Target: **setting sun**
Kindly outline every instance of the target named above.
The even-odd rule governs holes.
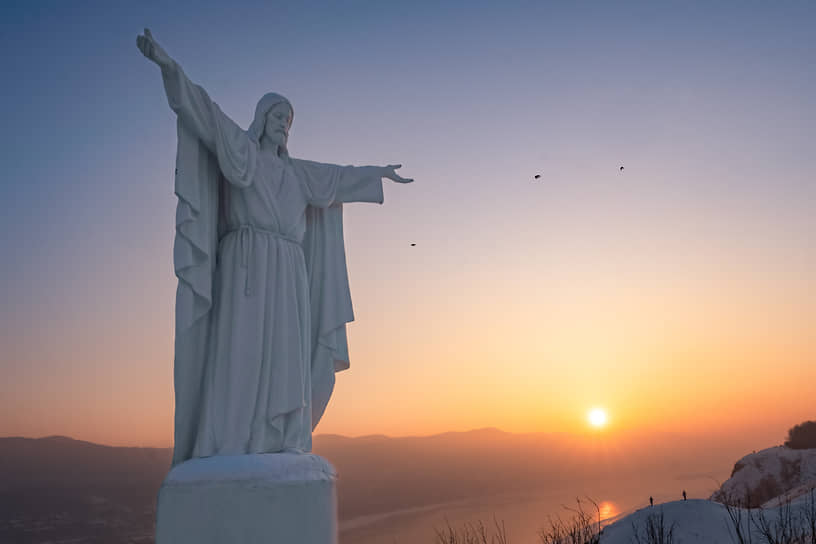
[[[588,414],[588,420],[591,425],[595,427],[601,427],[605,425],[607,421],[607,415],[604,409],[596,408],[591,410]]]

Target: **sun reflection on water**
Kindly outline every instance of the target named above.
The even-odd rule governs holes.
[[[598,505],[599,509],[601,520],[605,520],[616,516],[620,513],[619,509],[615,503],[611,501],[603,501]]]

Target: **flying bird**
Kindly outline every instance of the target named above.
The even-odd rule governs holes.
[[[413,247],[414,246],[416,246],[416,243],[411,243],[410,245]]]
[[[624,171],[624,167],[622,166],[621,165],[619,170],[622,171],[620,172]]]
[[[539,179],[541,177],[540,174],[536,174],[534,177],[534,179]]]

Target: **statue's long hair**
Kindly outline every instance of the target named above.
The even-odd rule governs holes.
[[[259,101],[256,107],[254,118],[247,132],[251,139],[260,145],[266,123],[266,116],[269,110],[279,103],[283,102],[287,104],[292,112],[292,120],[294,116],[294,110],[289,100],[285,97],[276,93],[271,92],[264,95]],[[281,148],[281,153],[287,158],[289,158],[288,147],[284,144]]]

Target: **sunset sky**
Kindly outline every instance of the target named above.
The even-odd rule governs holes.
[[[145,27],[235,121],[247,128],[259,96],[273,90],[290,98],[296,111],[288,148],[295,157],[354,165],[402,163],[412,185],[385,184],[385,205],[351,204],[345,210],[346,247],[356,320],[349,328],[351,369],[337,376],[337,388],[317,433],[407,435],[494,426],[512,432],[588,432],[587,412],[604,407],[613,430],[756,433],[758,448],[779,443],[790,425],[816,417],[816,31],[816,3],[702,2],[369,2],[172,3],[146,2],[4,2],[0,8],[2,157],[0,240],[0,436],[61,434],[105,444],[167,446],[172,443],[174,277],[173,273],[175,114],[168,108],[158,68],[138,53],[135,36]]]

